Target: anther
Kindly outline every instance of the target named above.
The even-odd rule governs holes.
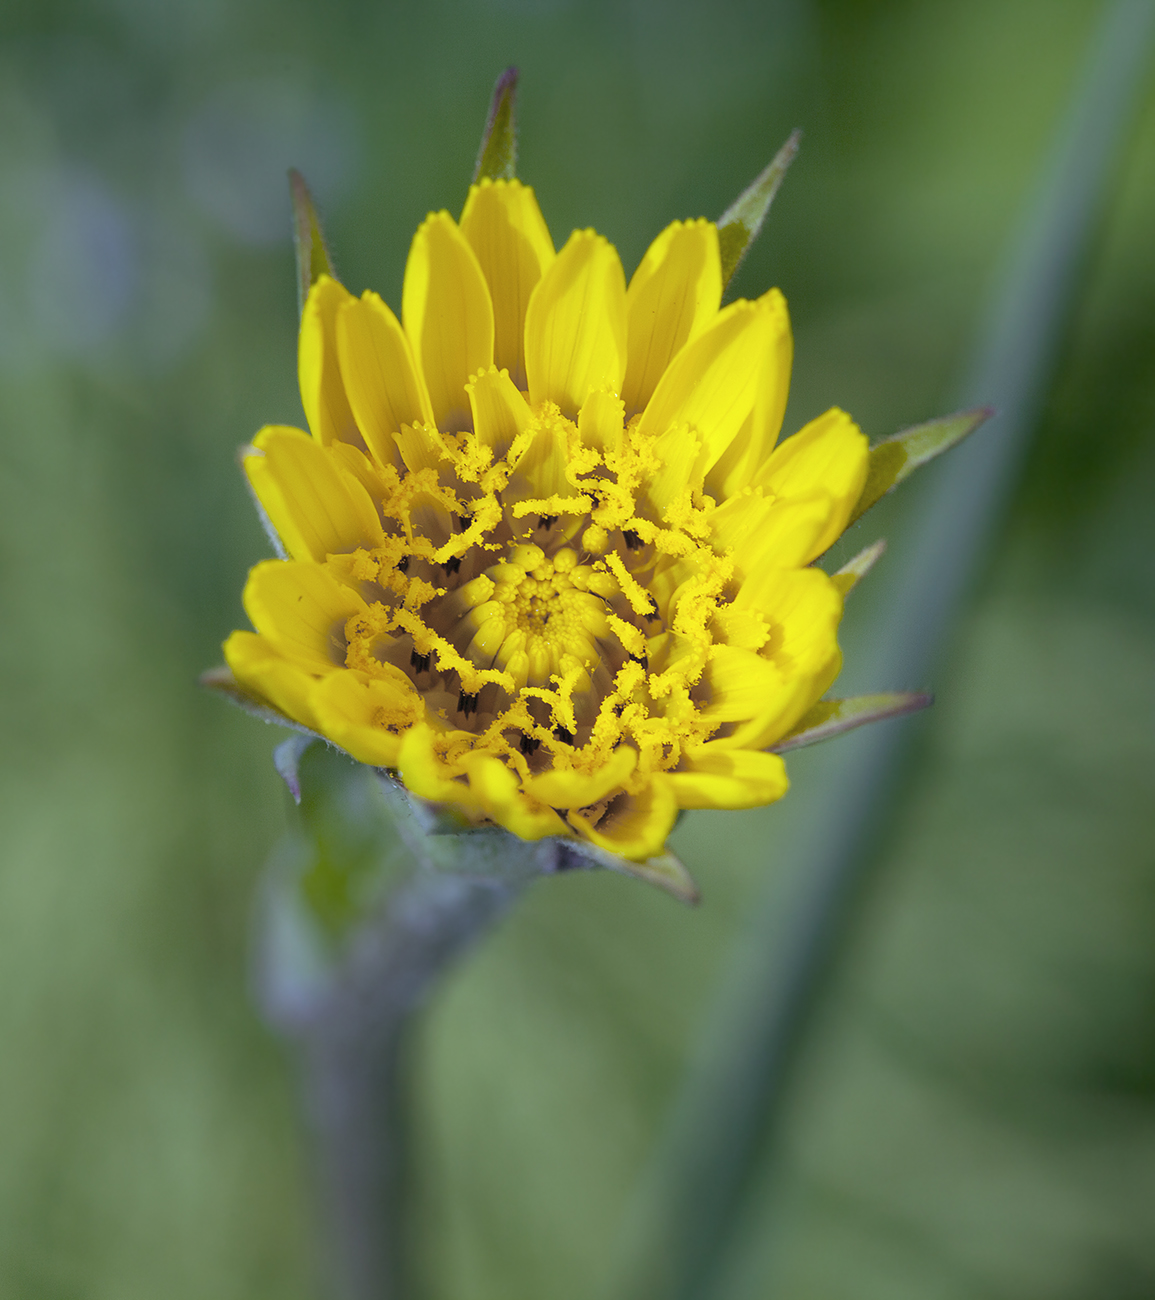
[[[554,515],[542,515],[538,517],[537,528],[548,530],[557,522],[558,516]]]
[[[522,753],[526,755],[532,755],[539,747],[541,741],[522,732],[519,743],[519,748]]]
[[[461,556],[452,556],[444,562],[443,567],[447,574],[455,574],[460,570],[461,564]]]
[[[473,517],[468,514],[457,514],[456,519],[459,528],[463,533],[470,527],[473,521]]]
[[[418,673],[428,671],[431,660],[431,653],[420,654],[415,648],[411,653],[410,663],[412,668]]]
[[[659,608],[657,603],[651,594],[650,599],[650,608],[645,617],[650,620],[651,620],[657,617],[659,613]]]
[[[626,544],[627,548],[632,550],[641,547],[642,543],[641,539],[637,532],[631,529],[625,529],[622,534]]]
[[[644,669],[648,672],[649,668],[648,653],[644,652],[640,656],[629,654],[629,659],[633,662],[641,664]]]
[[[467,717],[477,710],[478,698],[477,694],[470,694],[462,690],[459,695],[458,706],[458,710]]]
[[[572,745],[574,740],[573,734],[567,729],[559,725],[554,728],[554,737],[564,744]]]
[[[402,573],[406,573],[408,569],[410,558],[408,555],[403,555],[396,565],[397,570]]]

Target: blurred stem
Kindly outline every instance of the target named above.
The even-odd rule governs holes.
[[[871,848],[891,800],[907,728],[891,721],[839,741],[789,853],[802,893],[783,923],[778,898],[766,896],[740,939],[643,1191],[615,1294],[629,1300],[708,1300],[718,1294],[744,1224],[743,1212],[775,1149],[788,1107],[790,1084],[860,898]],[[1115,158],[1132,118],[1150,51],[1155,14],[1152,0],[1120,0],[1109,7],[1036,196],[1015,239],[959,404],[992,403],[1000,412],[988,427],[930,472],[919,483],[920,508],[867,641],[872,646],[868,668],[878,684],[922,684],[979,564],[1037,419],[1072,304],[1082,262],[1104,205]]]
[[[528,881],[436,872],[421,861],[378,913],[358,923],[337,963],[321,981],[298,977],[299,951],[283,939],[283,880],[272,880],[267,905],[262,999],[269,1019],[296,1045],[301,1065],[307,1115],[314,1138],[329,1257],[340,1300],[411,1300],[417,1289],[410,1242],[413,1184],[408,1150],[412,1128],[408,1073],[414,1013],[443,971],[506,911]]]

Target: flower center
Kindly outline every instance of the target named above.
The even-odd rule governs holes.
[[[400,450],[407,460],[370,485],[390,534],[383,548],[330,559],[362,584],[370,610],[346,626],[346,666],[374,675],[403,671],[424,698],[427,712],[444,719],[448,744],[487,749],[520,765],[558,760],[595,766],[625,741],[639,751],[639,770],[671,767],[684,744],[700,742],[717,729],[702,718],[703,675],[712,647],[711,620],[726,603],[725,590],[732,566],[710,548],[709,503],[679,499],[666,507],[654,505],[652,445],[631,426],[618,433],[615,445],[589,446],[556,408],[547,404],[500,458],[471,435],[409,429]]]

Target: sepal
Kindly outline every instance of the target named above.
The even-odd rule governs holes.
[[[723,288],[728,284],[760,230],[769,208],[800,145],[801,131],[795,130],[769,164],[717,221]]]
[[[301,173],[294,168],[288,172],[294,220],[294,240],[297,266],[299,309],[302,313],[312,285],[323,275],[336,277],[310,191]]]
[[[871,570],[885,552],[887,545],[885,539],[880,539],[858,553],[830,576],[844,599],[854,588]]]
[[[820,701],[807,712],[794,730],[770,748],[770,752],[781,753],[815,744],[867,724],[918,711],[933,704],[933,695],[926,692],[892,692],[850,697],[845,699]]]
[[[509,67],[499,76],[494,89],[490,109],[482,139],[473,178],[475,184],[484,179],[513,179],[516,174],[517,143],[516,134],[516,90],[519,73],[517,67]]]
[[[561,870],[580,867],[587,869],[599,867],[617,872],[656,886],[682,902],[695,906],[700,900],[700,891],[687,869],[675,855],[668,851],[640,863],[627,860],[587,841],[567,838],[556,841],[562,856]]]
[[[301,790],[299,766],[301,758],[305,751],[313,742],[315,738],[308,733],[297,733],[277,745],[273,752],[274,767],[285,783],[295,803],[301,805]]]
[[[978,428],[995,413],[993,407],[987,406],[943,417],[909,428],[881,441],[871,448],[867,478],[848,525],[854,521],[919,467],[954,446]]]

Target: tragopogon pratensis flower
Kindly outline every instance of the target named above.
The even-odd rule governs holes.
[[[243,453],[244,471],[285,556],[255,565],[243,596],[255,632],[235,631],[224,648],[240,689],[367,764],[395,771],[411,793],[527,838],[573,836],[637,863],[660,853],[680,808],[746,808],[780,799],[789,784],[779,748],[852,715],[854,721],[911,706],[914,697],[866,697],[863,705],[821,701],[841,668],[837,633],[845,593],[867,565],[862,561],[833,576],[814,566],[859,510],[900,474],[868,487],[871,451],[851,417],[835,407],[780,442],[793,347],[786,303],[778,289],[722,306],[726,221],[677,220],[655,238],[628,284],[616,249],[594,230],[576,230],[557,252],[532,191],[509,173],[473,184],[458,221],[442,210],[423,221],[409,249],[399,319],[373,291],[356,298],[327,273],[311,284],[300,325],[299,379],[310,431],[266,426]]]

